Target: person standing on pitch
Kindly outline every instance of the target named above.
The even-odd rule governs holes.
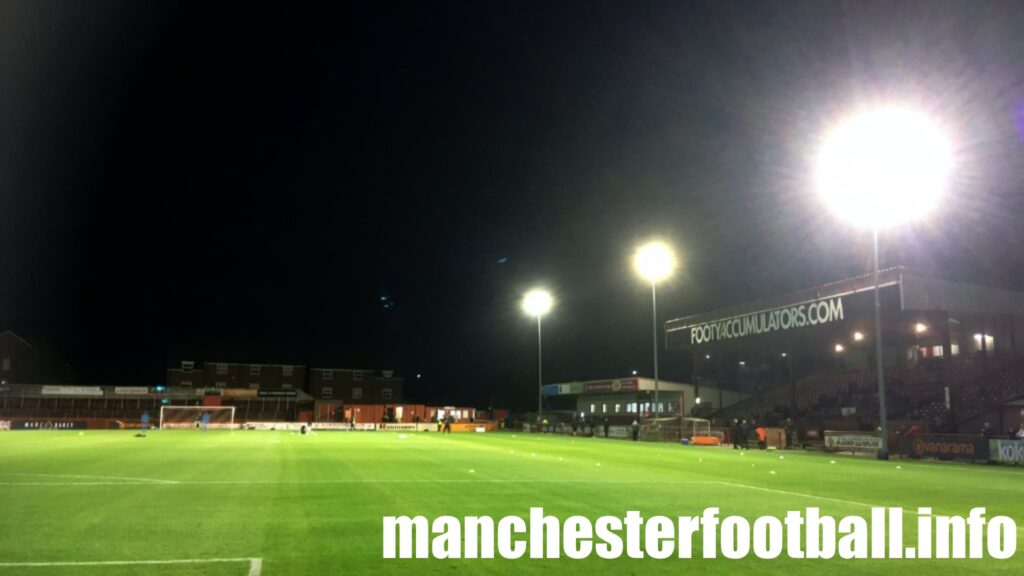
[[[609,434],[609,422],[607,417],[603,417],[603,429],[605,438],[608,438]]]
[[[210,415],[209,412],[203,412],[201,422],[202,420],[202,430],[204,433],[208,431],[210,419]]]
[[[638,439],[640,429],[640,425],[638,421],[634,419],[631,425],[632,433],[632,437],[633,441],[637,441]]]
[[[733,418],[731,425],[732,440],[733,448],[738,450],[740,446],[740,438],[741,430],[740,423],[738,418]]]
[[[443,432],[450,434],[451,432],[451,425],[453,421],[453,418],[451,414],[448,414],[444,420],[444,425]]]
[[[141,417],[140,436],[145,438],[149,425],[150,417],[148,411],[145,411]]]

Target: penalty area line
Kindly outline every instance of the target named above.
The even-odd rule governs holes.
[[[263,559],[255,557],[240,557],[235,558],[174,559],[168,560],[125,560],[103,561],[65,561],[43,562],[0,562],[0,568],[52,567],[121,566],[171,565],[224,563],[248,563],[249,567],[248,576],[261,576]]]

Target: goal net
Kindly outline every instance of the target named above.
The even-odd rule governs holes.
[[[235,406],[176,406],[166,405],[161,407],[159,427],[163,429],[196,428],[201,427],[204,419],[204,415],[208,415],[208,428],[234,428]]]

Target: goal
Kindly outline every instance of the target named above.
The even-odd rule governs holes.
[[[161,405],[159,427],[163,429],[194,428],[201,422],[204,414],[209,414],[209,428],[234,428],[235,406],[181,406]]]

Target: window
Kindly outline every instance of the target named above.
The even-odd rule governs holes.
[[[595,404],[591,404],[590,407],[590,412],[593,413],[596,411],[596,407]]]
[[[293,375],[294,367],[292,366],[283,366],[282,369],[282,375],[288,377],[294,376]]]
[[[984,334],[978,334],[974,334],[974,338],[975,350],[979,352],[984,351],[988,356],[994,353],[994,337],[990,335]]]
[[[11,363],[11,358],[7,357],[4,357],[2,363],[2,367],[4,371],[10,371]]]
[[[354,387],[352,390],[352,399],[354,400],[358,400],[363,398],[363,389],[360,387]]]
[[[620,411],[621,405],[617,403],[616,403],[614,407],[614,411],[615,413],[619,413]]]
[[[249,389],[258,390],[260,387],[259,383],[249,383]]]
[[[285,389],[291,389],[293,388],[292,383],[288,382],[284,382],[283,384],[282,382],[282,388]]]
[[[257,365],[250,365],[249,368],[249,374],[252,376],[257,376],[261,375],[261,366]]]
[[[215,382],[215,387],[218,388],[225,388],[227,387],[227,383],[223,381],[219,381]]]
[[[607,413],[607,408],[608,408],[607,404],[602,404],[602,413]]]
[[[181,363],[181,367],[183,372],[191,372],[194,368],[194,361],[182,361]]]
[[[228,365],[223,363],[219,363],[221,364],[217,364],[216,371],[217,375],[223,375],[227,374],[228,370]]]
[[[363,379],[363,375],[362,371],[355,371],[353,374],[353,380],[358,381],[362,381]]]
[[[332,370],[324,370],[323,373],[323,380],[327,381],[331,381],[333,380],[333,376],[334,374]]]
[[[192,386],[192,382],[190,381],[181,381],[180,384],[182,387],[191,388]]]
[[[390,401],[392,398],[392,389],[388,388],[385,388],[381,390],[381,395],[382,399],[386,401]]]
[[[333,388],[331,387],[323,387],[321,393],[321,397],[325,399],[329,399],[333,398]]]

